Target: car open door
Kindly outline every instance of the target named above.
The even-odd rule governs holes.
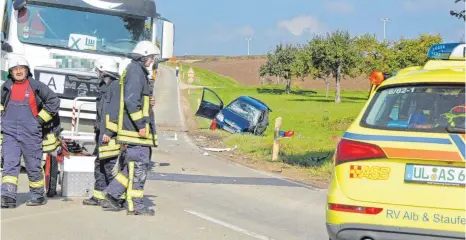
[[[209,119],[214,119],[217,114],[222,110],[224,106],[223,102],[217,94],[211,90],[207,88],[203,88],[203,92],[201,102],[198,110],[197,111],[195,115],[201,117]]]

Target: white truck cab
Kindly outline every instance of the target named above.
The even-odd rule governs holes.
[[[174,45],[174,25],[168,20],[160,17],[156,10],[155,0],[121,0],[115,1],[93,0],[0,0],[0,12],[2,40],[1,73],[1,83],[6,80],[8,69],[6,58],[9,53],[20,54],[27,58],[35,79],[41,81],[58,94],[61,100],[60,117],[72,117],[73,100],[77,97],[96,97],[98,93],[98,80],[93,68],[94,61],[103,56],[112,56],[119,64],[120,74],[131,60],[127,56],[139,41],[148,40],[156,44],[157,28],[157,21],[162,22],[161,55],[157,57],[159,62],[172,58]],[[96,113],[95,104],[86,104],[81,108],[80,119],[96,119]],[[152,79],[152,67],[149,71]]]

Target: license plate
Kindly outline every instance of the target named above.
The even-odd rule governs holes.
[[[235,133],[238,132],[234,129],[230,127],[226,126],[224,126],[223,129],[231,133]]]
[[[65,96],[80,97],[97,97],[98,95],[99,90],[96,84],[92,82],[67,80],[65,83]]]
[[[53,91],[58,94],[62,94],[64,93],[65,79],[65,75],[54,74],[44,73],[40,73],[40,81],[44,83],[46,85]]]
[[[438,185],[455,186],[466,186],[466,175],[464,168],[455,167],[451,167],[433,166],[423,165],[407,164],[405,170],[405,174],[404,181],[407,182],[426,184]]]

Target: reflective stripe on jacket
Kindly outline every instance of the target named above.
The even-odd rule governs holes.
[[[35,95],[36,102],[38,113],[35,119],[43,126],[43,152],[48,153],[54,151],[61,144],[58,140],[62,129],[61,130],[60,118],[58,113],[60,106],[60,100],[56,93],[43,83],[35,80],[31,77],[29,77],[29,83]],[[1,89],[0,111],[3,113],[8,106],[11,96],[11,92],[14,80],[10,78],[2,84]]]
[[[132,61],[124,71],[119,82],[119,100],[118,109],[111,108],[110,113],[110,119],[117,122],[117,141],[120,143],[135,145],[150,146],[155,146],[154,142],[156,141],[155,126],[153,120],[153,113],[150,109],[150,92],[148,74],[146,68],[136,61]],[[139,136],[139,130],[144,128],[146,129],[146,136],[143,137]]]
[[[100,130],[100,135],[98,140],[100,144],[98,149],[99,155],[99,159],[104,159],[118,156],[120,153],[121,145],[116,142],[115,138],[117,130],[117,125],[115,120],[110,121],[110,114],[111,108],[118,108],[119,98],[119,83],[118,79],[113,79],[109,79],[110,82],[105,84],[103,94],[98,105],[100,116],[98,126]],[[111,139],[111,141],[105,144],[102,143],[102,139],[104,134],[108,135]]]

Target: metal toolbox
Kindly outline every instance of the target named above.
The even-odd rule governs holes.
[[[63,173],[61,186],[62,190],[62,197],[89,197],[93,195],[94,181],[95,183],[94,172],[94,162],[96,158],[95,156],[70,156],[70,158],[64,160],[63,165],[62,173]]]

